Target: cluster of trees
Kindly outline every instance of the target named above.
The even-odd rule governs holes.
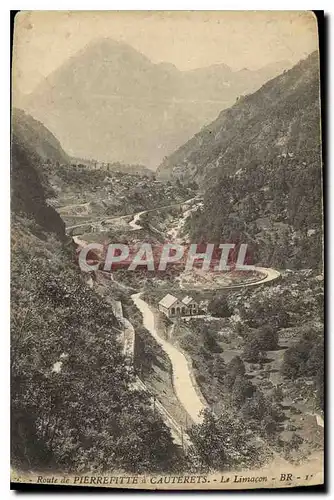
[[[317,401],[320,407],[323,408],[324,388],[324,341],[323,334],[310,328],[303,332],[295,344],[285,351],[282,367],[282,372],[284,376],[293,381],[301,377],[313,378],[316,390]]]
[[[194,322],[191,334],[182,337],[180,341],[181,345],[192,357],[196,378],[204,393],[209,403],[220,406],[220,401],[224,401],[224,407],[229,409],[232,413],[237,411],[249,428],[261,435],[272,439],[280,429],[281,422],[284,418],[284,413],[281,406],[283,396],[280,389],[273,390],[271,396],[265,396],[251,381],[247,375],[243,359],[236,355],[227,365],[218,350],[222,351],[219,344],[217,335],[211,327],[202,327]],[[255,350],[251,351],[252,357],[251,362],[262,362],[265,358],[265,351],[270,349],[277,348],[278,337],[276,332],[267,328],[263,328],[249,336],[246,340],[252,347],[254,338],[256,337],[261,357],[254,359]],[[215,339],[213,345],[207,342],[210,337]],[[249,361],[244,352],[243,357],[245,361]],[[211,454],[207,449],[205,453]],[[219,349],[215,348],[218,343]]]
[[[192,465],[203,472],[214,471],[221,471],[234,470],[238,468],[254,468],[260,466],[267,458],[262,450],[254,444],[253,434],[245,422],[237,413],[230,410],[224,411],[218,416],[208,410],[205,410],[203,423],[192,427],[189,434],[193,444],[189,451],[189,459]]]
[[[285,351],[282,367],[282,372],[288,379],[293,380],[302,377],[313,379],[319,406],[323,407],[324,350],[323,331],[323,285],[314,272],[305,273],[301,271],[289,274],[283,278],[278,286],[271,289],[271,293],[268,294],[265,288],[261,288],[243,292],[229,296],[229,306],[237,309],[241,319],[240,328],[244,341],[243,359],[248,362],[261,363],[266,361],[266,351],[278,349],[279,345],[279,330],[293,327],[297,329],[295,343]]]
[[[212,327],[212,325],[205,325],[199,320],[193,319],[191,322],[191,330],[183,324],[177,332],[179,345],[190,355],[196,379],[206,398],[210,402],[214,403],[221,397],[223,388],[222,385],[225,374],[225,364],[221,354],[223,350],[219,342],[219,337],[216,331]]]
[[[251,328],[260,328],[264,325],[268,325],[272,328],[288,328],[291,324],[288,311],[291,309],[284,306],[289,305],[285,303],[284,297],[271,297],[267,299],[264,297],[256,297],[252,297],[250,308],[240,308],[240,313],[247,326]]]
[[[105,178],[107,174],[106,171],[92,169],[83,165],[79,168],[75,165],[58,165],[56,172],[52,170],[51,171],[52,174],[56,173],[59,178],[65,183],[67,187],[71,187],[75,190],[82,189],[89,189],[95,187],[102,186]],[[48,175],[48,170],[46,166],[46,172]]]
[[[227,297],[218,295],[209,301],[208,308],[208,312],[214,316],[219,317],[229,317],[231,316],[233,312],[230,308],[226,298]]]
[[[243,357],[247,362],[256,363],[260,362],[266,359],[265,351],[274,350],[278,348],[278,343],[279,339],[278,330],[268,325],[258,329],[248,334],[245,340],[245,344],[243,352]]]
[[[180,340],[182,346],[191,353],[202,353],[203,358],[207,358],[216,353],[221,353],[223,350],[219,343],[219,336],[212,326],[213,325],[204,324],[200,321],[193,319],[191,323],[191,331],[187,331],[186,335],[183,336]]]
[[[280,404],[283,398],[281,390],[277,388],[273,391],[270,397],[266,397],[261,390],[256,387],[246,375],[244,363],[240,357],[236,356],[226,365],[224,384],[227,392],[230,396],[230,400],[232,405],[244,418],[248,422],[250,426],[268,437],[272,437],[279,428],[281,420],[284,420],[284,414]]]
[[[275,388],[269,396],[265,396],[262,391],[255,387],[245,375],[245,367],[241,358],[236,356],[222,369],[220,382],[225,386],[223,409],[214,413],[208,410],[204,411],[204,421],[199,425],[193,426],[190,430],[190,436],[194,445],[190,448],[188,458],[191,464],[203,471],[211,471],[232,470],[238,468],[253,468],[258,467],[270,458],[264,442],[255,438],[259,436],[270,441],[275,440],[281,428],[281,423],[285,418],[281,403],[283,396],[281,388]]]

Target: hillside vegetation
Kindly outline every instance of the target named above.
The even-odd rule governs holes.
[[[231,108],[222,112],[217,120],[196,136],[167,160],[158,170],[161,175],[188,177],[194,178],[204,190],[204,205],[188,221],[188,228],[192,241],[218,241],[247,242],[253,255],[253,262],[264,266],[300,268],[311,267],[322,268],[322,226],[320,129],[319,72],[318,54],[314,53],[289,71],[270,81],[257,92],[244,98]]]
[[[133,388],[133,376],[123,356],[119,335],[120,328],[109,306],[85,285],[76,266],[72,263],[73,255],[71,245],[65,238],[63,224],[59,216],[45,201],[47,181],[41,176],[40,164],[44,161],[36,152],[32,153],[33,141],[27,151],[24,137],[17,130],[13,136],[12,161],[11,346],[11,448],[12,466],[18,470],[41,471],[117,471],[134,472],[180,470],[179,453],[173,443],[169,430],[154,411],[146,394]]]
[[[256,92],[240,98],[233,106],[221,112],[216,120],[204,128],[185,144],[164,160],[156,172],[162,177],[174,177],[187,178],[192,177],[196,180],[202,180],[210,173],[215,178],[219,173],[226,174],[235,172],[252,162],[263,162],[282,153],[290,151],[294,153],[319,149],[320,131],[319,92],[319,66],[318,53],[314,52],[305,60],[266,83]]]

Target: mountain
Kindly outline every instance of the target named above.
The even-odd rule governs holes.
[[[222,111],[216,120],[204,128],[191,139],[162,162],[157,171],[158,175],[164,178],[176,177],[200,180],[210,171],[218,167],[220,171],[235,171],[252,161],[261,160],[292,149],[312,148],[319,137],[319,133],[314,127],[319,126],[319,78],[317,53],[314,53],[304,61],[263,85],[258,91],[250,95],[240,97],[232,107]]]
[[[107,39],[98,39],[73,56],[44,80],[25,100],[25,109],[49,128],[60,140],[64,147],[72,156],[94,158],[107,162],[120,161],[124,163],[141,164],[154,168],[169,154],[186,141],[204,125],[214,119],[220,110],[231,105],[238,96],[257,89],[265,80],[278,74],[281,70],[281,64],[257,71],[237,72],[223,64],[216,65],[191,71],[179,71],[174,65],[166,63],[154,64],[145,56],[126,44]]]
[[[302,61],[290,70],[270,81],[255,93],[240,99],[232,108],[222,111],[218,118],[167,159],[157,171],[161,177],[176,177],[196,181],[204,194],[203,207],[192,215],[188,222],[188,230],[192,241],[233,242],[241,241],[248,244],[254,263],[281,268],[309,268],[322,269],[322,189],[320,115],[319,64],[318,53],[312,53],[307,59]]]
[[[32,220],[34,226],[40,234],[41,230],[56,234],[60,241],[65,240],[65,225],[57,212],[47,204],[46,197],[50,192],[50,187],[41,172],[41,164],[46,161],[63,162],[67,160],[67,156],[54,136],[40,123],[22,111],[14,109],[12,115],[11,162],[11,207],[12,217],[16,215]]]
[[[32,154],[36,154],[43,160],[48,160],[61,163],[69,163],[69,157],[62,148],[60,143],[52,133],[40,122],[22,110],[13,108],[12,117],[12,129],[15,136],[20,138],[20,145]]]

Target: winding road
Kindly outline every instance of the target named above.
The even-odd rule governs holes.
[[[200,414],[206,407],[195,389],[191,374],[191,370],[184,354],[171,344],[164,339],[160,337],[155,326],[155,320],[154,315],[149,306],[145,301],[141,299],[141,294],[138,293],[131,296],[134,303],[141,312],[143,316],[143,325],[151,334],[157,342],[163,349],[169,357],[172,364],[173,372],[173,383],[176,395],[180,402],[191,418],[195,424],[202,423],[203,418]]]
[[[261,279],[255,282],[246,283],[238,285],[231,285],[224,288],[222,286],[222,290],[227,289],[231,289],[231,290],[235,289],[248,287],[256,285],[260,285],[277,279],[280,277],[280,272],[272,268],[255,267],[255,271],[264,274],[264,278]]]
[[[67,234],[70,234],[70,231],[77,229],[81,227],[85,228],[91,226],[95,224],[110,223],[117,220],[124,220],[130,217],[134,218],[129,222],[130,227],[134,230],[142,229],[143,228],[139,225],[137,223],[140,218],[142,214],[160,210],[186,205],[198,198],[194,197],[187,200],[158,207],[156,207],[131,214],[121,215],[114,217],[101,217],[83,222],[82,223],[66,227]],[[62,207],[63,211],[66,207]]]
[[[123,353],[133,364],[134,355],[135,333],[135,329],[129,320],[124,317],[122,304],[119,300],[112,303],[112,308],[115,316],[122,326],[123,328]],[[159,400],[154,396],[154,407],[158,410],[167,426],[169,427],[175,443],[184,448],[190,445],[190,440],[186,430],[181,427],[176,421]],[[145,383],[137,375],[133,386],[134,388],[145,391],[147,393],[152,395]],[[61,367],[61,363],[57,362],[53,367],[53,371],[60,371]]]
[[[154,315],[150,307],[141,297],[141,293],[136,293],[130,296],[137,308],[141,311],[143,318],[143,325],[162,348],[169,358],[172,365],[172,374],[175,393],[181,404],[192,420],[196,424],[203,422],[202,412],[207,406],[194,378],[191,367],[185,355],[173,345],[160,336],[156,328]],[[258,285],[269,282],[278,278],[281,274],[274,269],[258,267],[254,269],[265,276],[258,281],[244,284],[221,287],[222,290],[235,289]],[[127,333],[124,344],[124,353],[129,356],[133,356],[133,347],[134,329],[130,322],[121,315],[123,327]],[[143,229],[138,223],[142,214],[169,207],[162,207],[149,210],[145,210],[132,215],[132,219],[128,223],[132,230],[138,230]],[[77,236],[72,239],[79,245],[86,243]],[[182,205],[191,202],[193,198],[182,203]],[[117,218],[125,218],[131,215],[125,215]]]

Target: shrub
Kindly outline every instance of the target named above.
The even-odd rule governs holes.
[[[214,316],[219,317],[229,317],[233,314],[229,307],[226,298],[222,296],[218,296],[211,300],[208,305],[208,312]]]

